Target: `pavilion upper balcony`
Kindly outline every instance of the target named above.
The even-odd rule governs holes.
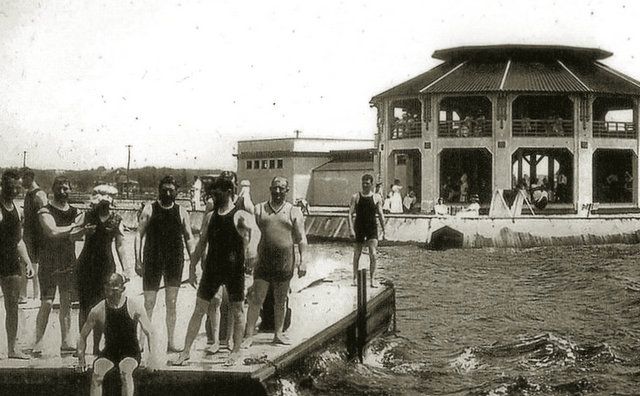
[[[451,96],[444,98],[440,101],[438,115],[438,136],[449,138],[486,137],[491,137],[493,133],[492,108],[491,101],[485,96]]]
[[[528,95],[520,95],[512,102],[512,136],[517,137],[565,137],[574,135],[574,122],[572,118],[574,107],[573,101],[566,95],[538,95],[530,94]]]
[[[593,120],[592,124],[593,132],[593,137],[598,138],[635,139],[637,136],[637,127],[633,121],[635,108],[633,98],[627,97],[608,97],[604,96],[595,98],[592,106],[593,112]]]
[[[403,139],[420,138],[422,135],[422,131],[423,123],[422,119],[421,102],[417,99],[404,99],[392,102],[391,111],[391,115],[389,132],[389,139],[395,140],[398,139]]]

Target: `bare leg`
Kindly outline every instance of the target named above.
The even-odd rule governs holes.
[[[174,334],[175,332],[176,314],[176,307],[177,297],[179,289],[178,287],[166,287],[165,290],[166,314],[167,338],[168,336],[167,345],[167,351],[173,352],[177,352],[181,351],[175,346]]]
[[[42,342],[46,329],[48,322],[49,317],[52,307],[53,301],[49,299],[41,300],[41,305],[38,312],[36,319],[36,337],[35,344],[33,348],[33,351],[35,354],[42,353]]]
[[[28,359],[29,357],[20,351],[15,349],[15,344],[17,335],[18,319],[18,303],[21,284],[21,279],[19,275],[0,278],[0,284],[4,297],[4,304],[6,312],[5,325],[6,329],[8,346],[7,353],[9,358]]]
[[[240,352],[242,341],[243,336],[242,336],[245,325],[244,314],[244,310],[243,301],[237,302],[230,302],[230,310],[232,318],[234,329],[233,344],[233,348],[229,357],[225,364],[227,366],[233,365],[237,362]]]
[[[369,251],[370,267],[370,286],[375,289],[378,285],[374,278],[377,262],[377,251],[378,239],[372,239],[367,241]]]
[[[119,368],[122,386],[121,391],[121,395],[126,396],[134,396],[134,389],[133,372],[138,366],[138,362],[134,359],[130,357],[125,357],[119,364]]]
[[[102,388],[104,380],[104,376],[115,366],[111,361],[104,358],[99,358],[94,362],[93,369],[92,379],[91,381],[90,396],[102,396]]]
[[[20,270],[19,281],[20,279],[19,286],[19,300],[23,302],[24,301],[26,300],[27,296],[27,283],[28,281],[26,275],[26,264],[21,258],[20,261]]]
[[[246,324],[244,334],[243,346],[247,347],[251,345],[251,340],[255,332],[255,328],[261,307],[268,291],[269,283],[266,281],[259,279],[255,279],[253,283],[253,292],[250,298]]]
[[[156,302],[157,295],[157,291],[144,291],[144,304],[145,310],[150,321],[151,322],[154,309]],[[145,345],[145,337],[144,332],[140,331],[139,344],[141,346]]]
[[[274,310],[274,323],[275,327],[274,338],[274,342],[286,345],[291,343],[283,333],[284,321],[286,313],[286,301],[289,290],[289,280],[284,282],[274,282],[274,299],[275,303]]]
[[[71,316],[71,290],[65,287],[59,287],[60,305],[59,317],[61,333],[61,350],[75,351],[74,342],[70,340]]]
[[[189,359],[191,348],[201,326],[203,317],[206,313],[209,307],[209,302],[197,296],[196,304],[188,325],[184,343],[184,347],[176,361],[172,362],[172,365],[181,365]]]
[[[32,280],[33,284],[33,299],[36,299],[40,297],[39,277],[38,274],[39,265],[36,263],[32,263],[33,269],[33,276]]]
[[[213,354],[219,351],[220,345],[219,335],[220,325],[220,315],[221,295],[217,292],[208,305],[208,313],[210,321],[210,326],[212,334],[213,344],[209,347],[208,352]]]
[[[362,243],[357,242],[354,244],[353,265],[353,277],[352,286],[356,286],[357,280],[356,282],[359,264],[360,256],[361,258],[362,248],[363,247]]]

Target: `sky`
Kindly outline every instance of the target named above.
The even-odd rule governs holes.
[[[315,1],[110,1],[62,0],[58,1],[0,0],[0,149],[0,167],[23,165],[23,151],[27,151],[27,165],[36,168],[78,169],[127,166],[127,145],[131,145],[131,167],[154,166],[233,169],[238,139],[290,137],[299,129],[302,137],[373,139],[376,113],[368,104],[371,97],[440,63],[430,57],[435,50],[465,45],[512,44],[553,44],[602,48],[615,54],[603,62],[633,77],[640,78],[640,5],[629,1],[379,1],[375,0]]]

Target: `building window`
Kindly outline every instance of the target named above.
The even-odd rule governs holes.
[[[283,167],[283,159],[278,159],[277,162],[277,167],[278,169],[282,169]]]
[[[262,169],[268,169],[268,160],[262,160]]]
[[[251,169],[252,169],[253,162],[250,160],[248,161],[246,161],[246,169],[250,170]]]
[[[258,160],[254,160],[253,163],[253,169],[260,169],[260,161]]]
[[[271,169],[275,169],[275,161],[276,160],[272,159],[270,160],[269,161],[269,168]]]

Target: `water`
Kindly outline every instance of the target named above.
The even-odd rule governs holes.
[[[407,394],[448,395],[640,395],[640,274],[636,263],[640,248],[634,244],[584,247],[549,247],[526,249],[492,249],[428,251],[416,246],[381,247],[379,276],[394,281],[397,295],[397,333],[376,340],[370,347],[364,364],[345,361],[340,353],[331,350],[315,356],[309,363],[308,375],[299,377],[295,386],[287,381],[287,394],[314,395],[354,394],[391,395]],[[351,257],[351,247],[346,244],[312,245],[309,256],[325,251],[338,252],[347,262]]]

